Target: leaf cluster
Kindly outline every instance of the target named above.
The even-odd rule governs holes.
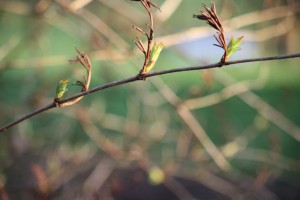
[[[243,36],[236,39],[232,37],[230,41],[227,46],[226,38],[223,26],[218,16],[215,4],[214,2],[211,2],[211,8],[208,7],[204,4],[202,4],[205,10],[206,11],[200,11],[200,15],[193,15],[193,17],[199,19],[199,20],[203,20],[213,28],[217,31],[217,37],[215,34],[214,36],[217,42],[217,44],[213,44],[223,49],[224,53],[222,57],[220,62],[224,65],[228,58],[238,50],[240,49],[240,45],[242,41],[243,37]]]

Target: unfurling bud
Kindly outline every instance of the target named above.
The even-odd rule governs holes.
[[[237,51],[240,50],[240,46],[243,39],[243,36],[242,36],[238,38],[235,38],[231,37],[229,44],[227,46],[227,58],[233,54]]]
[[[67,87],[69,80],[61,80],[57,86],[56,90],[56,94],[55,99],[60,99],[68,89],[67,88]]]
[[[155,43],[151,50],[151,53],[149,61],[144,69],[143,68],[142,74],[148,73],[154,66],[164,46],[162,43],[157,44]]]

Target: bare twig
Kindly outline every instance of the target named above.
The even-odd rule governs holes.
[[[134,76],[125,79],[112,82],[99,86],[96,87],[89,90],[83,91],[65,99],[60,100],[60,103],[64,103],[75,99],[79,97],[85,96],[93,93],[99,91],[109,88],[114,87],[128,83],[133,82],[140,80],[141,80],[140,77]],[[173,73],[179,72],[199,70],[205,69],[216,68],[223,66],[220,62],[212,64],[199,66],[189,67],[184,67],[166,70],[154,72],[142,75],[142,78],[146,78],[156,76]],[[244,63],[255,62],[267,61],[274,60],[288,59],[292,58],[296,58],[300,57],[300,53],[296,53],[298,54],[293,54],[267,57],[237,60],[227,62],[226,61],[224,65],[232,65]],[[36,115],[45,111],[53,108],[57,105],[53,102],[41,108],[40,108],[35,111],[24,116],[0,128],[0,133],[1,133],[27,119],[29,119]]]

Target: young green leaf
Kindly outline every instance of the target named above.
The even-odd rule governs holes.
[[[229,44],[227,46],[227,58],[233,54],[237,51],[241,49],[240,46],[243,39],[243,36],[242,36],[238,38],[235,38],[231,37]]]
[[[68,89],[67,88],[67,87],[69,80],[61,80],[57,86],[56,90],[56,94],[55,99],[60,99]]]
[[[143,69],[142,74],[148,73],[154,66],[164,46],[162,43],[157,44],[155,43],[151,50],[150,60],[149,61],[145,68]]]

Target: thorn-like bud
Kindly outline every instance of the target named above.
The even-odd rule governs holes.
[[[136,26],[134,26],[132,27],[141,33],[145,35],[147,35],[147,33],[143,30],[140,28]]]

